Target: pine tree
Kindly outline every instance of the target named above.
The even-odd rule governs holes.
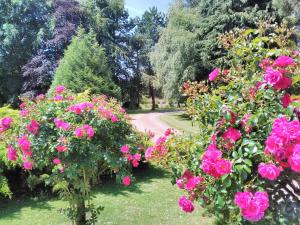
[[[120,97],[120,88],[114,84],[112,80],[111,70],[108,64],[106,55],[104,50],[97,42],[93,31],[86,34],[82,28],[80,28],[77,35],[75,36],[65,52],[64,58],[61,61],[55,73],[54,81],[51,86],[52,91],[57,85],[63,85],[76,93],[80,93],[90,89],[91,93],[104,94],[114,97]]]

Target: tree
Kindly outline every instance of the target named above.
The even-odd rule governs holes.
[[[159,41],[151,55],[151,61],[159,78],[162,85],[164,95],[168,98],[179,98],[179,89],[186,80],[193,79],[200,80],[205,78],[214,66],[219,65],[223,65],[227,62],[221,59],[225,52],[218,48],[217,39],[218,35],[237,27],[249,27],[254,26],[257,19],[266,16],[270,17],[273,11],[270,0],[257,1],[259,0],[249,0],[242,1],[238,0],[223,0],[219,1],[209,0],[201,0],[197,1],[178,1],[174,4],[169,13],[169,18],[167,27],[163,30]]]
[[[108,64],[104,48],[100,47],[96,40],[95,33],[91,32],[86,34],[82,28],[78,32],[77,36],[75,36],[65,52],[64,56],[55,72],[54,80],[51,86],[51,90],[58,85],[64,85],[76,93],[80,93],[89,90],[93,93],[102,94],[106,94],[113,97],[120,97],[120,90],[118,86],[116,86],[112,80],[111,74],[111,70]]]
[[[42,0],[38,1],[32,0],[0,0],[0,77],[0,105],[6,102],[15,103],[19,94],[23,79],[21,75],[21,68],[28,60],[36,50],[41,42],[41,41],[48,31],[49,5],[47,0]]]
[[[24,82],[22,88],[22,92],[31,95],[35,95],[43,93],[46,93],[51,84],[53,78],[53,74],[58,65],[59,60],[63,57],[64,51],[71,41],[72,37],[76,32],[76,30],[81,22],[82,22],[83,12],[81,11],[79,3],[74,0],[53,0],[53,12],[51,16],[52,21],[55,25],[53,31],[53,35],[49,39],[44,41],[37,53],[22,67]]]
[[[166,21],[165,14],[158,12],[157,8],[153,7],[146,11],[141,18],[138,23],[135,35],[137,39],[140,43],[141,50],[139,56],[139,64],[140,68],[139,69],[143,75],[143,79],[145,84],[149,89],[149,94],[152,100],[152,110],[155,110],[156,105],[155,102],[155,87],[158,85],[155,85],[155,80],[154,76],[155,74],[153,69],[149,58],[149,54],[159,39],[159,32],[161,28],[165,26]]]

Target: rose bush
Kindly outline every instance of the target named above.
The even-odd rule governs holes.
[[[142,159],[142,146],[143,136],[136,133],[127,120],[127,115],[115,99],[108,99],[104,96],[91,96],[87,93],[74,95],[62,86],[58,86],[53,94],[37,96],[35,100],[24,99],[21,105],[20,120],[15,121],[9,116],[0,119],[0,142],[5,143],[7,150],[7,158],[11,166],[20,166],[31,175],[31,182],[37,176],[47,184],[52,186],[54,191],[58,191],[61,197],[69,201],[69,208],[62,210],[77,224],[94,224],[97,220],[97,214],[103,209],[93,205],[91,201],[92,196],[91,188],[99,182],[100,176],[106,173],[114,173],[119,182],[129,187],[132,179],[131,172],[131,167],[137,167]],[[122,151],[126,145],[126,152]]]
[[[209,76],[209,81],[185,83],[182,90],[189,97],[187,110],[193,119],[199,123],[200,129],[200,135],[192,138],[170,135],[163,143],[163,152],[154,145],[145,157],[163,165],[171,170],[174,174],[173,181],[181,189],[186,190],[186,196],[179,198],[179,205],[186,213],[194,210],[193,203],[198,202],[214,214],[219,224],[247,224],[251,222],[257,222],[263,224],[299,224],[300,202],[299,174],[300,170],[300,147],[299,96],[300,64],[299,52],[294,50],[296,46],[291,40],[292,32],[284,24],[279,26],[266,22],[261,22],[257,29],[239,30],[222,35],[219,39],[227,58],[222,67],[214,69]]]

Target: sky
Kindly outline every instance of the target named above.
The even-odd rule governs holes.
[[[125,0],[125,7],[128,11],[130,16],[132,17],[141,16],[145,10],[149,9],[151,7],[156,6],[160,12],[161,11],[167,13],[169,6],[172,1],[173,0]]]

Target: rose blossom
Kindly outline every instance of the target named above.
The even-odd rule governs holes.
[[[251,192],[238,192],[235,196],[234,202],[241,210],[242,216],[247,220],[254,222],[258,221],[262,219],[265,213],[265,211],[269,206],[269,201],[267,192],[256,192],[254,196]]]
[[[292,102],[291,97],[287,92],[282,98],[282,104],[284,108],[287,108],[290,104]]]
[[[127,145],[123,145],[125,146],[121,146],[120,151],[124,154],[130,153],[129,152],[129,146]]]
[[[178,202],[179,205],[183,211],[188,213],[193,212],[194,208],[192,201],[191,201],[184,196],[181,196]]]
[[[111,121],[114,123],[119,121],[118,117],[116,115],[112,115],[111,117]]]
[[[32,163],[29,161],[24,161],[23,164],[24,169],[27,170],[31,170],[32,168]]]
[[[220,72],[219,68],[215,68],[209,75],[209,81],[213,81],[217,78],[220,73]]]
[[[57,94],[60,94],[64,92],[65,91],[65,87],[61,85],[59,87],[58,85],[55,89],[55,93]]]
[[[268,84],[273,86],[277,84],[279,82],[283,75],[282,74],[279,70],[275,70],[271,67],[268,67],[266,70],[264,78],[267,83]]]
[[[287,56],[279,56],[274,62],[273,66],[283,67],[292,66],[290,65],[295,65],[295,63],[293,59],[291,57]]]
[[[122,183],[126,186],[130,186],[131,182],[130,176],[126,176],[122,179]]]
[[[275,165],[271,163],[267,164],[265,163],[260,163],[258,167],[258,172],[262,177],[273,181],[277,179],[280,174],[280,169],[275,166]]]
[[[67,151],[67,147],[62,145],[61,146],[57,146],[56,148],[58,152],[66,152]]]
[[[14,149],[9,145],[8,144],[7,150],[8,160],[11,161],[16,161],[17,159],[17,151]]]
[[[56,165],[61,164],[61,160],[58,158],[54,158],[53,161],[54,164]]]
[[[32,120],[29,125],[26,126],[26,129],[31,133],[34,135],[35,135],[39,132],[39,128],[40,128],[39,124],[36,120]]]

